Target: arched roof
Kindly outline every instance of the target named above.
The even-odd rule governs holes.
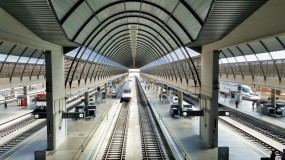
[[[147,1],[136,0],[114,1],[85,0],[73,1],[56,1],[50,0],[51,5],[59,22],[68,38],[75,43],[81,44],[111,59],[129,67],[134,65],[140,67],[161,57],[179,47],[192,42],[196,39],[203,25],[212,3],[212,0],[196,1],[192,0],[184,1],[186,0],[157,1],[153,0]],[[109,53],[108,48],[115,48],[112,46],[120,47],[115,53]],[[119,41],[126,40],[123,46],[118,46]]]
[[[191,58],[191,54],[185,46],[199,50],[201,46],[218,40],[222,38],[230,32],[266,2],[268,0],[234,0],[230,1],[220,0],[131,0],[38,0],[10,0],[8,1],[0,1],[1,7],[24,25],[43,39],[53,43],[58,44],[64,47],[70,47],[81,46],[74,54],[74,59],[81,59],[90,62],[96,60],[104,64],[113,61],[124,66],[131,68],[139,68],[163,58],[163,63],[168,63],[173,61],[182,55],[186,58],[191,59],[187,63],[193,78],[195,82],[200,82],[198,72]],[[185,71],[182,64],[175,64],[169,68],[176,78],[185,77]],[[97,57],[92,56],[91,52],[98,53]],[[222,49],[226,55],[228,50]],[[17,54],[22,54],[20,50]],[[67,76],[69,78],[74,76]]]

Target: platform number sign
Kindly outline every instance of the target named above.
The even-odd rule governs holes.
[[[39,114],[35,114],[34,117],[36,119],[40,118],[39,117]]]

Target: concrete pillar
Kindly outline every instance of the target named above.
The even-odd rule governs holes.
[[[167,102],[169,105],[170,101],[170,90],[167,89]]]
[[[102,91],[102,93],[101,93],[101,101],[102,103],[106,103],[107,95],[109,93],[107,92],[107,83],[104,84],[104,90]],[[103,98],[103,92],[105,92],[105,94]],[[103,99],[104,98],[104,99]]]
[[[115,83],[114,82],[112,87],[116,90],[117,90],[117,87]]]
[[[183,107],[183,91],[178,90],[178,103],[181,110]]]
[[[163,92],[164,86],[164,84],[160,83],[160,94],[164,93]]]
[[[88,115],[88,111],[89,97],[89,92],[85,92],[84,95],[84,108],[86,116],[90,116]]]
[[[276,89],[271,88],[271,104],[277,105],[276,104]]]
[[[28,90],[27,92],[27,86],[23,86],[23,93],[26,97],[27,95]]]
[[[220,51],[216,50],[212,53],[203,52],[203,48],[202,50],[201,59],[201,91],[200,106],[204,113],[204,114],[205,115],[200,118],[200,135],[210,147],[217,147],[218,145],[218,101],[219,75],[219,52]]]
[[[29,85],[29,91],[33,90],[32,89],[32,85]]]
[[[104,85],[105,92],[106,94],[107,95],[108,91],[108,86],[106,82]],[[106,97],[107,97],[107,96],[106,96]]]
[[[238,84],[238,89],[236,97],[236,99],[239,103],[242,99],[241,94],[241,84]]]
[[[42,88],[45,88],[45,84],[42,84]]]
[[[158,85],[156,85],[156,92],[158,92]]]
[[[98,91],[97,89],[96,96],[96,101],[95,102],[99,104],[100,104],[102,96],[101,91],[101,90]]]
[[[61,49],[58,49],[54,51],[45,51],[46,76],[46,82],[47,104],[47,150],[55,150],[65,139],[67,134],[66,129],[66,120],[62,118],[62,111],[66,111],[65,106],[65,97],[64,74],[64,55]]]
[[[11,94],[15,96],[16,97],[18,96],[16,94],[18,93],[15,93],[15,89],[13,88],[11,88]]]

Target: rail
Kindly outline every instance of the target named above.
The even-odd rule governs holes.
[[[112,107],[112,103],[110,106],[110,103],[109,102],[108,108],[101,116],[100,121],[97,121],[87,136],[84,140],[83,142],[77,150],[72,159],[78,159],[82,154],[87,147],[91,140],[93,135],[97,130],[102,122],[107,116],[108,119],[108,114],[110,110],[111,106]],[[92,157],[95,151],[95,149],[94,149],[89,157]],[[118,88],[120,88],[121,87],[123,83],[121,83]]]
[[[129,112],[129,108],[128,104],[124,103],[123,106],[122,106],[117,120],[111,136],[109,139],[108,144],[105,151],[103,158],[104,160],[111,159],[125,159],[126,141],[127,137],[128,123]]]
[[[107,116],[110,109],[112,105],[111,106],[109,102],[108,109],[102,114],[104,115],[101,115],[100,121],[98,121],[96,122],[87,136],[84,140],[80,147],[77,150],[72,159],[78,159],[81,155],[84,150],[85,150],[89,143],[92,138],[93,135],[97,130],[103,120]]]
[[[252,141],[257,143],[262,147],[268,150],[275,150],[276,155],[277,154],[281,154],[283,149],[285,148],[285,134],[279,132],[262,125],[263,124],[256,123],[258,122],[251,121],[247,118],[240,115],[232,112],[232,114],[228,117],[222,117],[224,118],[219,117],[219,121],[234,129],[238,132],[252,140]]]
[[[142,105],[140,105],[144,103],[138,101],[140,119],[141,137],[142,146],[143,152],[143,159],[165,159],[165,156],[161,147],[161,145],[158,137],[156,133],[152,121],[151,123],[151,118],[149,114],[148,115],[147,107]]]
[[[154,112],[153,106],[150,104],[148,99],[143,91],[143,90],[140,83],[138,79],[137,78],[137,83],[141,91],[142,95],[142,96],[147,104],[148,107],[149,105],[149,110],[152,115],[152,117],[154,117],[157,128],[163,136],[163,140],[165,141],[167,145],[166,147],[169,151],[167,153],[171,160],[172,159],[181,159],[179,158],[177,153],[176,148],[173,144],[170,138],[170,136],[166,130],[164,124],[159,121],[159,115],[158,117],[157,112]]]
[[[147,103],[150,107],[151,111],[155,116],[160,127],[162,132],[164,133],[167,144],[168,144],[173,156],[177,159],[191,160],[191,159],[187,152],[175,134],[168,123],[164,118],[160,112],[156,110],[156,108],[153,104],[148,101],[150,101],[147,97]],[[143,92],[142,92],[145,98],[146,96],[144,92]],[[177,149],[178,147],[178,151]],[[160,120],[162,121],[159,121]]]
[[[178,159],[191,160],[191,158],[188,154],[186,150],[181,143],[177,137],[169,124],[162,114],[159,112],[153,104],[150,104],[155,111],[158,115],[159,119],[161,120],[168,132],[171,136],[173,140],[174,140],[180,151],[180,154],[176,153],[178,157],[181,157]]]
[[[24,114],[18,117],[14,118],[10,120],[0,124],[1,127],[3,125],[9,123],[15,120],[30,114],[33,112],[31,110],[31,112]]]

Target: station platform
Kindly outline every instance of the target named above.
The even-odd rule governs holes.
[[[58,147],[58,149],[47,153],[47,160],[50,159],[64,160],[67,159],[73,159],[77,152],[80,154],[81,152],[81,145],[86,145],[86,143],[90,141],[87,140],[92,137],[95,132],[97,127],[99,126],[103,119],[108,113],[109,109],[119,103],[117,99],[107,99],[107,103],[101,103],[96,105],[96,116],[93,118],[89,120],[79,120],[75,121],[71,119],[67,119],[67,137],[65,141]]]
[[[29,98],[28,106],[18,106],[17,103],[17,99],[15,98],[5,101],[7,102],[7,109],[4,108],[4,101],[1,101],[0,104],[0,110],[2,110],[0,113],[0,126],[12,120],[22,116],[30,113],[35,107],[36,106],[34,102],[32,102],[32,98]],[[32,97],[36,94],[45,91],[42,89],[38,90],[32,90],[28,92],[28,96]]]
[[[168,125],[183,147],[191,159],[191,160],[210,159],[218,159],[218,148],[210,148],[203,140],[199,135],[199,125],[200,121],[199,117],[174,119],[174,118],[170,116],[169,112],[170,108],[170,104],[164,103],[159,101],[159,91],[156,92],[154,89],[146,89],[145,92],[148,98],[153,105],[156,109],[158,113],[164,120]],[[269,157],[270,153],[265,152],[258,147],[253,144],[249,141],[242,138],[234,132],[222,124],[219,123],[218,146],[224,146],[229,147],[229,156],[231,160],[242,160],[240,159],[247,160],[259,159],[262,157]],[[143,88],[144,88],[145,83],[141,83]],[[241,102],[240,106],[244,105]]]
[[[235,103],[230,101],[230,98],[225,98],[224,96],[220,95],[219,98],[219,103],[226,106],[243,113],[245,114],[253,117],[260,120],[278,127],[284,130],[285,130],[285,117],[277,117],[261,114],[261,110],[259,106],[259,108],[255,105],[253,109],[252,104],[252,102],[250,101],[245,100],[241,100],[238,106],[238,108],[236,108]]]
[[[87,139],[94,135],[90,133],[97,129],[98,126],[101,122],[103,118],[107,115],[110,108],[118,103],[118,99],[107,99],[107,102],[105,103],[96,104],[96,116],[88,120],[79,120],[67,119],[67,137],[65,141],[61,143],[57,150],[47,152],[46,160],[53,159],[61,160],[72,159],[77,153],[81,153],[81,145],[87,142]],[[18,151],[4,159],[11,160],[18,160],[27,159],[34,159],[34,151],[43,151],[47,150],[47,142],[46,127],[38,131],[34,136],[30,137],[28,141],[22,142],[25,144],[19,144],[23,147],[18,148],[20,149],[14,148]]]
[[[119,99],[115,98],[107,98],[105,103],[96,103],[96,116],[93,118],[83,120],[66,119],[67,123],[67,132],[66,130],[67,135],[66,140],[62,142],[58,148],[58,150],[54,150],[46,153],[46,159],[55,159],[60,160],[73,159],[73,157],[81,153],[82,145],[86,145],[89,141],[88,141],[93,135],[93,134],[101,123],[104,118],[108,118],[109,111],[114,110],[119,103]],[[24,141],[19,144],[11,150],[11,155],[10,153],[0,158],[11,160],[34,159],[34,151],[47,151],[47,138],[46,127],[40,130],[32,136],[28,138]],[[30,107],[21,108],[16,105],[16,101],[12,103],[8,104],[8,108],[6,111],[10,114],[5,120],[2,116],[2,112],[0,112],[0,118],[3,123],[7,122],[10,119],[17,118],[27,112],[33,111],[28,109]],[[119,84],[118,90],[120,91],[123,85]],[[26,112],[19,112],[20,109]],[[119,91],[118,95],[122,94]],[[2,109],[4,110],[4,105]]]

